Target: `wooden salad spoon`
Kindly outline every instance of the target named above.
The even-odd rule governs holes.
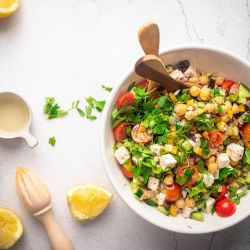
[[[135,72],[139,75],[145,78],[151,80],[149,86],[149,91],[156,87],[157,83],[159,83],[165,88],[169,91],[172,90],[172,91],[193,86],[200,86],[196,84],[185,83],[178,81],[172,78],[167,71],[163,62],[158,56],[159,52],[160,34],[158,25],[154,23],[146,23],[139,29],[138,34],[138,38],[142,48],[146,55],[146,56],[138,60],[135,66]],[[150,74],[143,72],[147,68],[154,74],[150,77]],[[177,86],[170,86],[171,83]],[[149,76],[149,78],[146,78],[146,75]],[[162,64],[165,68],[163,70]],[[162,82],[167,80],[169,82]],[[152,55],[149,58],[148,55]],[[153,54],[156,57],[152,57]],[[141,62],[144,65],[140,65]],[[161,80],[161,82],[158,81]],[[153,65],[153,70],[152,68]]]

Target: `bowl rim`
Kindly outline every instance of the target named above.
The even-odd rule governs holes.
[[[101,157],[107,174],[112,185],[119,196],[129,208],[142,218],[152,224],[163,229],[179,233],[190,234],[202,234],[216,232],[230,227],[244,220],[250,215],[250,211],[243,216],[227,224],[223,225],[218,225],[216,229],[214,228],[195,229],[191,230],[175,229],[171,229],[171,226],[165,227],[159,224],[154,220],[145,216],[137,211],[133,205],[127,200],[126,200],[124,195],[120,191],[118,187],[113,179],[111,172],[112,172],[106,157],[105,150],[105,124],[108,118],[107,116],[109,111],[111,107],[111,104],[118,91],[124,83],[128,76],[132,74],[135,70],[131,69],[121,77],[114,87],[107,101],[101,117],[100,138],[101,141],[100,144]],[[239,61],[243,64],[250,68],[250,63],[245,59],[226,49],[210,45],[198,44],[200,45],[191,45],[187,44],[185,45],[181,45],[170,47],[164,50],[160,51],[159,56],[172,52],[192,49],[193,50],[203,50],[212,51],[220,53],[225,54]]]

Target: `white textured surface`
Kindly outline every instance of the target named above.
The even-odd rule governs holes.
[[[234,227],[218,233],[198,236],[183,235],[161,230],[139,218],[122,202],[116,194],[109,208],[99,219],[85,223],[80,223],[71,218],[66,205],[65,192],[68,188],[79,183],[95,183],[112,190],[102,164],[99,152],[99,120],[93,122],[81,119],[75,112],[61,120],[47,121],[41,112],[45,96],[55,96],[64,107],[68,107],[72,101],[91,95],[100,98],[108,98],[108,93],[101,89],[100,84],[114,85],[122,74],[126,72],[142,54],[137,39],[137,28],[146,21],[154,21],[159,24],[161,32],[161,48],[184,43],[206,43],[223,47],[245,58],[250,59],[250,5],[247,1],[221,0],[194,1],[174,0],[107,1],[97,0],[54,0],[34,1],[22,0],[20,11],[10,18],[0,21],[0,89],[14,91],[25,97],[33,108],[34,118],[32,129],[39,140],[39,145],[34,149],[29,149],[22,140],[8,141],[0,140],[0,206],[9,207],[21,215],[26,230],[24,236],[14,249],[27,250],[44,250],[49,249],[46,236],[40,224],[36,221],[20,206],[14,183],[15,170],[18,165],[23,164],[36,170],[45,178],[52,193],[54,209],[59,222],[75,244],[76,249],[198,249],[250,249],[250,222],[249,218]],[[51,135],[57,137],[57,146],[53,149],[46,143]]]

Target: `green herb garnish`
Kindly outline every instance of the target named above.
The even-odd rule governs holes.
[[[54,136],[52,137],[50,137],[49,139],[49,143],[53,148],[55,146],[56,142],[56,140]]]
[[[104,86],[106,85],[101,85],[103,89],[109,92],[111,92],[113,88],[112,87]]]

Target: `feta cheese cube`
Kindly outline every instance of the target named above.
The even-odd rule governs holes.
[[[115,156],[117,160],[121,165],[125,163],[129,158],[130,160],[130,154],[126,147],[122,146],[118,148],[115,152]]]
[[[197,74],[196,70],[194,66],[190,64],[190,65],[186,71],[184,72],[184,76],[187,78],[192,77],[197,75]]]
[[[203,181],[206,187],[208,187],[212,186],[213,182],[214,184],[214,179],[213,175],[208,173],[209,174],[203,174]]]
[[[230,160],[227,154],[225,153],[220,153],[219,155],[218,153],[217,160],[218,168],[220,169],[222,168],[229,167]]]
[[[210,197],[206,200],[206,211],[207,213],[211,213],[211,211],[215,203],[215,199]]]
[[[176,164],[177,162],[175,158],[170,154],[165,154],[167,155],[162,155],[160,158],[160,165],[163,170],[167,168],[165,167],[169,167],[173,168]]]
[[[177,69],[173,71],[170,73],[170,76],[176,80],[181,81],[187,80],[186,79],[184,75],[180,70]]]
[[[197,210],[196,206],[195,208],[184,207],[186,208],[182,209],[182,214],[184,218],[189,218],[192,212],[198,211]]]
[[[154,177],[149,177],[149,179],[147,185],[148,188],[154,191],[158,191],[157,190],[159,186],[160,180]]]
[[[150,151],[158,156],[160,156],[161,150],[163,147],[157,144],[152,144],[150,147]]]
[[[163,205],[165,201],[166,197],[166,194],[162,193],[159,193],[156,197],[158,201],[158,205]]]
[[[227,146],[226,153],[232,161],[236,162],[240,160],[243,156],[244,152],[244,147],[241,146],[241,145],[234,143],[232,143]]]
[[[186,198],[187,194],[187,192],[184,188],[182,191],[182,197],[185,198]]]

